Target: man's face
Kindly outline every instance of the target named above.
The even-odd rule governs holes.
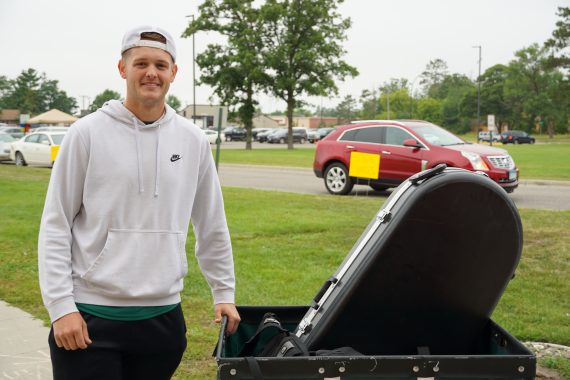
[[[148,47],[136,47],[127,51],[120,61],[118,65],[121,76],[127,81],[127,101],[140,106],[151,107],[157,105],[163,105],[171,82],[173,82],[177,72],[177,67],[173,62],[171,56],[165,51],[160,49]]]

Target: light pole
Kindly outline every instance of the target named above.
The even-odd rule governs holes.
[[[195,33],[192,33],[192,76],[193,98],[193,112],[192,119],[195,125],[196,123],[196,103],[195,82]],[[195,15],[188,15],[185,17],[191,17],[192,19],[192,24],[195,20]]]
[[[477,90],[477,133],[479,132],[480,124],[480,86],[481,66],[481,46],[479,45],[477,46],[473,46],[473,48],[478,48],[479,50],[478,70],[477,85],[478,83]]]
[[[411,106],[410,119],[413,119],[413,112],[414,94],[414,87],[417,80],[421,75],[421,74],[417,76],[416,77],[413,81],[411,87],[411,95],[410,93],[411,101]]]

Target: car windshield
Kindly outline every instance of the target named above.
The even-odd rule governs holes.
[[[60,145],[65,135],[66,134],[52,134],[51,137],[55,145]]]
[[[442,128],[432,124],[425,124],[418,126],[416,126],[412,129],[428,142],[433,145],[441,146],[462,145],[466,143],[456,136]]]

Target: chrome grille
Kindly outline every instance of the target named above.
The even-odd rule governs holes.
[[[489,156],[487,157],[488,159],[495,168],[506,169],[510,170],[514,168],[515,166],[514,162],[511,157],[510,155],[505,155],[501,156]]]

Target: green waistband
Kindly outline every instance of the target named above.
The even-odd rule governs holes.
[[[104,319],[124,321],[133,321],[149,319],[166,313],[176,308],[179,304],[166,305],[160,306],[134,306],[122,307],[99,305],[76,303],[76,305],[79,311],[93,315]]]

